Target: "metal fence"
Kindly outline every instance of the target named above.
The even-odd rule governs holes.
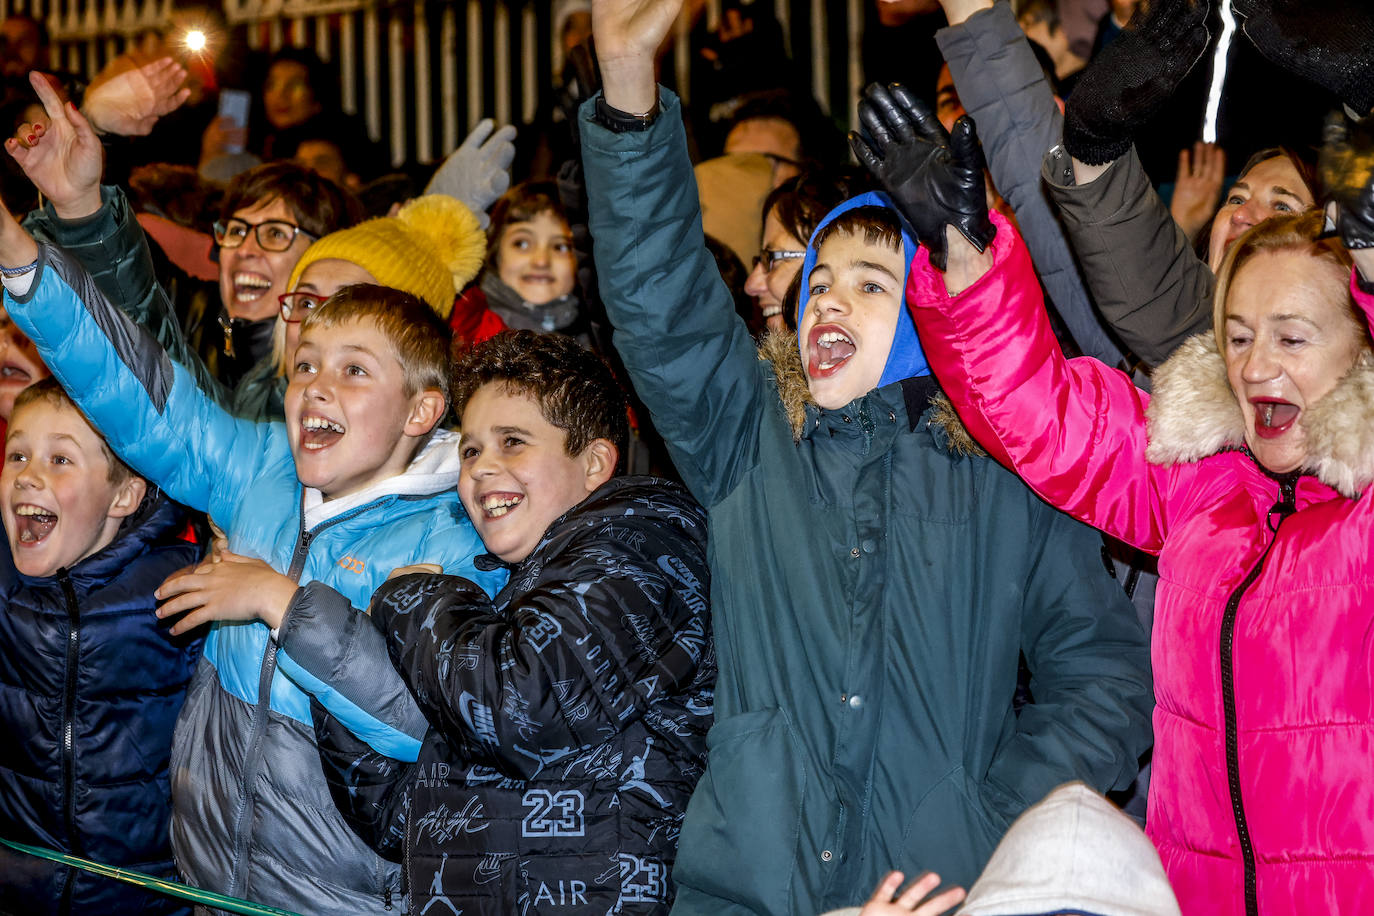
[[[489,115],[502,123],[529,121],[562,64],[550,0],[467,0],[392,2],[373,0],[217,0],[230,27],[230,40],[245,42],[250,48],[271,51],[286,45],[309,47],[339,68],[344,110],[362,115],[372,139],[387,142],[392,163],[432,162],[453,148],[478,120]],[[755,0],[761,7],[771,4],[793,57],[810,79],[810,85],[823,110],[850,124],[863,77],[859,51],[867,0]],[[26,13],[46,21],[52,38],[52,66],[91,75],[144,32],[165,27],[173,7],[171,0],[0,0],[0,15]],[[678,86],[688,86],[690,16],[705,16],[711,26],[720,13],[720,0],[689,0],[678,25],[672,61]],[[832,111],[832,102],[848,110]]]

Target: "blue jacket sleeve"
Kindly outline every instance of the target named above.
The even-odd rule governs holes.
[[[734,310],[732,299],[705,244],[697,188],[688,154],[680,104],[672,92],[661,90],[662,112],[646,131],[616,134],[591,119],[593,101],[582,106],[580,131],[594,256],[602,298],[614,328],[614,344],[689,490],[707,509],[719,502],[757,460],[759,419],[766,407],[767,386],[754,343]]]
[[[123,190],[116,186],[101,186],[102,207],[87,219],[68,221],[58,217],[50,204],[26,217],[23,225],[38,239],[51,242],[69,252],[91,275],[96,285],[117,308],[148,330],[174,361],[186,368],[200,387],[222,405],[228,406],[230,393],[209,371],[203,360],[190,347],[175,316],[172,304],[157,280],[146,236],[130,209]]]
[[[1012,3],[997,3],[955,26],[942,29],[935,34],[963,105],[975,121],[995,187],[1011,205],[1042,284],[1081,351],[1112,367],[1123,360],[1122,350],[1111,340],[1081,279],[1071,249],[1041,184],[1041,165],[1046,152],[1060,141],[1063,119],[1048,82],[1012,12]]]
[[[12,320],[35,344],[44,362],[122,459],[178,502],[207,513],[224,527],[261,468],[292,460],[283,427],[235,419],[200,388],[184,368],[172,362],[150,333],[114,306],[72,255],[41,242],[37,277],[25,297],[4,296]]]

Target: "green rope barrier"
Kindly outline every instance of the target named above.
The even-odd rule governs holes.
[[[247,916],[299,916],[292,912],[208,891],[127,869],[118,868],[45,848],[23,844],[0,838],[0,844],[20,852],[117,880],[170,896],[218,909]]]

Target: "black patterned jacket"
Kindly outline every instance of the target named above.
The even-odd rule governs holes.
[[[411,912],[482,914],[666,913],[673,898],[670,875],[685,807],[704,766],[716,670],[710,631],[705,514],[682,487],[646,477],[613,479],[552,525],[529,558],[511,568],[509,584],[492,600],[467,579],[438,575],[401,576],[375,592],[370,617],[386,635],[391,656],[432,725],[414,765],[377,755],[316,704],[315,722],[324,769],[336,802],[359,835],[383,856],[404,857]]]

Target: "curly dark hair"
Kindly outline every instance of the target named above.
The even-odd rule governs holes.
[[[594,439],[605,438],[615,445],[622,459],[629,439],[627,397],[604,361],[567,336],[522,330],[502,332],[458,354],[453,369],[453,409],[459,418],[476,391],[488,383],[503,384],[510,391],[528,395],[538,403],[544,419],[566,433],[565,449],[569,456],[579,456]]]

